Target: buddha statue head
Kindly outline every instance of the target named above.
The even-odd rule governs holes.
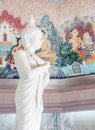
[[[24,48],[32,53],[33,53],[37,50],[41,48],[42,40],[42,35],[41,31],[35,24],[35,22],[33,16],[31,16],[31,18],[27,25],[26,26],[23,30],[21,34],[21,37]]]

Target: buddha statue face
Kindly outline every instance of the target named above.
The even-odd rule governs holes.
[[[37,27],[36,26],[34,22],[34,21],[33,17],[32,17],[28,24],[26,26],[24,30],[22,31],[21,36],[24,47],[24,48],[29,50],[33,52],[37,51],[36,50],[41,48],[42,40],[43,42],[42,38],[42,34],[41,30]]]
[[[38,30],[34,32],[29,39],[29,44],[30,42],[29,47],[34,51],[35,51],[41,48],[41,46],[43,41],[42,34],[40,30]]]

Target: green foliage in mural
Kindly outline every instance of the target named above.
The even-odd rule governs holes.
[[[58,59],[56,61],[58,66],[61,67],[73,64],[73,62],[76,62],[74,61],[81,63],[81,59],[80,61],[78,54],[76,52],[72,51],[72,47],[67,41],[62,43],[59,45],[59,50]]]

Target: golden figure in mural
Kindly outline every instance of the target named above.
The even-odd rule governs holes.
[[[83,35],[83,39],[81,47],[84,49],[89,49],[89,50],[93,48],[93,43],[91,38],[88,32],[85,32]]]
[[[37,54],[38,56],[46,60],[50,61],[51,64],[54,64],[57,57],[55,53],[54,54],[52,50],[51,49],[50,39],[49,41],[48,37],[48,33],[46,29],[44,28],[41,29],[41,30],[43,37],[43,42],[41,46],[41,51],[38,53]]]
[[[71,33],[71,37],[69,41],[69,42],[72,46],[73,47],[72,50],[77,52],[78,50],[78,48],[80,48],[82,41],[78,35],[78,30],[76,28],[72,30]]]

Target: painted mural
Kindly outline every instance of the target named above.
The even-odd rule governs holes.
[[[95,73],[95,17],[94,15],[92,16],[85,16],[81,18],[77,17],[74,18],[73,21],[66,21],[61,24],[62,38],[62,42],[59,45],[59,52],[57,61],[57,65],[61,67],[62,71],[63,71],[65,76],[71,76],[82,75],[91,74]]]
[[[50,72],[51,78],[66,78],[74,76],[78,76],[82,75],[93,74],[95,73],[95,17],[93,14],[92,16],[76,17],[71,21],[70,20],[59,23],[60,28],[59,30],[57,26],[56,28],[48,15],[42,15],[42,16],[40,20],[40,25],[36,25],[41,29],[43,37],[43,42],[40,50],[37,50],[36,54],[43,59],[50,62],[51,66],[50,67]],[[17,70],[15,66],[14,59],[12,53],[17,47],[19,48],[23,46],[19,43],[20,38],[20,34],[22,30],[25,26],[26,24],[22,25],[21,22],[20,18],[15,18],[11,15],[5,10],[4,10],[0,16],[0,78],[9,78],[7,79],[14,78],[19,78],[19,76]]]
[[[8,14],[9,13],[5,10],[4,10],[1,15],[0,18],[0,78],[19,78],[19,76],[16,68],[15,65],[13,56],[11,52],[12,52],[12,48],[17,44],[17,38],[21,37],[20,36],[20,34],[22,30],[25,26],[26,25],[21,25],[20,20],[20,18],[14,18],[12,15]]]
[[[41,20],[40,28],[41,28],[45,36],[45,42],[43,46],[42,47],[40,52],[38,52],[38,55],[40,55],[41,58],[42,56],[40,54],[45,54],[46,59],[47,59],[50,61],[51,65],[50,71],[51,75],[51,78],[64,78],[69,77],[82,75],[91,74],[95,73],[95,16],[85,16],[81,18],[76,17],[71,21],[64,21],[64,22],[60,24],[60,32],[54,26],[48,15],[44,15]]]

